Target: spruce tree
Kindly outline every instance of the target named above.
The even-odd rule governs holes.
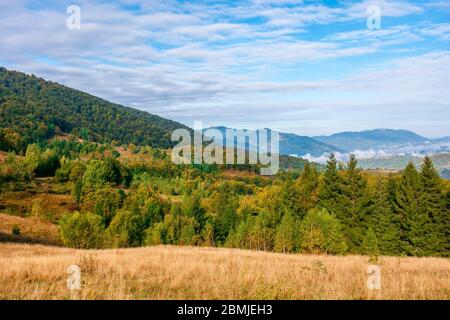
[[[446,237],[446,232],[448,228],[448,224],[446,224],[446,215],[448,221],[448,211],[446,213],[442,183],[441,179],[432,162],[429,157],[425,157],[420,169],[420,176],[422,191],[422,196],[421,201],[419,204],[421,213],[429,218],[429,223],[426,227],[426,236],[427,240],[426,249],[428,255],[443,255],[448,251]]]
[[[450,257],[450,192],[449,190],[446,194],[445,199],[445,206],[444,211],[445,209],[444,217],[443,222],[444,220],[445,232],[445,243],[446,243],[444,256],[449,257]]]
[[[369,255],[372,259],[376,260],[380,253],[378,241],[378,239],[375,233],[372,229],[373,228],[369,228],[364,236],[364,238],[362,244],[362,252],[367,255]]]
[[[401,226],[400,237],[400,248],[402,254],[422,256],[427,254],[427,228],[429,224],[428,216],[420,210],[420,203],[422,200],[420,177],[412,162],[409,162],[404,171],[397,186],[395,196],[394,209]]]
[[[337,162],[334,154],[331,154],[329,159],[326,165],[326,170],[323,176],[323,180],[321,182],[319,192],[319,206],[326,209],[331,214],[337,216],[341,215],[342,209],[341,201],[342,195],[342,178],[338,172],[337,167]]]
[[[291,187],[292,189],[291,194],[292,198],[289,199],[289,203],[288,207],[291,208],[297,218],[302,219],[310,209],[314,208],[317,204],[318,199],[318,195],[319,179],[318,174],[316,168],[308,163],[306,163],[302,171],[300,176]]]
[[[374,201],[370,209],[371,213],[367,216],[366,225],[367,228],[372,228],[378,240],[378,245],[381,253],[385,255],[395,255],[399,253],[400,225],[396,215],[393,212],[389,198],[389,181],[386,185],[381,179],[376,185],[372,193],[372,197]]]
[[[337,217],[342,222],[345,227],[345,233],[350,245],[350,251],[355,252],[361,251],[360,250],[365,231],[364,222],[368,213],[370,199],[370,195],[368,191],[367,182],[366,178],[362,175],[361,171],[358,167],[356,157],[351,155],[344,174],[342,188],[343,193],[341,200],[342,210],[337,212]]]

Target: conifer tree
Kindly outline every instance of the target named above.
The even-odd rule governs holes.
[[[374,258],[378,257],[380,253],[378,242],[378,239],[375,233],[372,229],[373,228],[369,228],[364,236],[364,238],[362,244],[362,250],[364,254],[369,255]]]
[[[373,203],[370,209],[372,213],[367,217],[366,224],[366,228],[372,228],[377,238],[380,251],[380,253],[387,255],[395,255],[399,253],[399,247],[400,227],[399,222],[391,207],[389,197],[389,182],[388,180],[387,185],[380,180],[376,185],[372,193]]]
[[[448,226],[445,221],[448,214],[445,209],[444,196],[442,192],[442,181],[431,160],[429,157],[425,157],[420,169],[420,176],[422,191],[421,201],[419,204],[421,213],[429,218],[429,223],[426,228],[427,248],[428,254],[436,254],[441,255],[448,251],[446,238],[446,233]]]
[[[445,207],[444,220],[443,218],[445,229],[445,239],[446,244],[444,256],[449,257],[450,257],[450,192],[449,190],[446,194],[445,201]]]
[[[400,235],[400,245],[401,253],[411,255],[417,255],[421,256],[426,255],[427,251],[427,238],[426,240],[427,229],[429,222],[428,216],[424,214],[420,209],[420,203],[422,199],[420,178],[418,173],[413,164],[409,162],[404,171],[396,188],[394,208],[400,223],[401,228]]]
[[[341,203],[342,209],[337,212],[337,217],[345,227],[345,233],[350,245],[350,251],[354,252],[358,252],[365,233],[363,223],[366,218],[367,212],[369,205],[370,198],[367,186],[367,181],[361,172],[357,165],[357,161],[355,156],[351,155],[343,178],[342,189],[343,193],[341,199]]]
[[[320,187],[319,194],[319,206],[326,209],[331,214],[337,216],[341,215],[342,209],[341,203],[342,193],[342,179],[338,172],[337,167],[337,162],[334,154],[331,154],[329,160],[327,161],[326,168]]]
[[[291,187],[292,189],[291,195],[289,199],[289,203],[288,207],[292,209],[292,210],[297,218],[302,219],[310,209],[314,208],[317,204],[318,199],[318,195],[319,179],[318,174],[316,168],[308,163],[306,163],[302,171],[300,176]]]

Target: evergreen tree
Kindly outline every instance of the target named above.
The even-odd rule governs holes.
[[[337,167],[337,162],[334,154],[331,154],[329,159],[326,165],[326,170],[324,174],[323,179],[320,185],[319,196],[319,206],[324,208],[333,215],[339,216],[342,211],[341,201],[342,195],[342,179],[338,172]]]
[[[305,163],[304,167],[299,178],[295,182],[292,186],[292,190],[291,194],[289,198],[288,205],[299,219],[302,219],[310,209],[314,208],[317,205],[318,197],[319,177],[316,168],[308,163]]]
[[[421,203],[419,203],[420,213],[428,217],[429,223],[426,228],[427,248],[427,254],[437,254],[444,255],[448,250],[448,242],[446,238],[446,234],[449,225],[446,222],[446,218],[448,222],[448,211],[446,213],[442,183],[441,179],[432,162],[429,157],[425,157],[420,169],[420,176],[422,191]]]
[[[389,181],[385,187],[385,184],[380,180],[376,185],[372,195],[374,202],[370,209],[371,213],[366,222],[367,228],[372,228],[378,240],[380,252],[385,255],[395,255],[399,253],[400,226],[398,220],[391,207],[389,199]]]
[[[427,253],[427,228],[429,225],[429,217],[420,210],[420,203],[422,200],[420,177],[412,162],[409,162],[404,171],[397,186],[395,196],[394,209],[401,226],[400,237],[400,245],[401,253],[405,254],[422,256]]]
[[[379,256],[380,252],[379,250],[378,239],[375,233],[372,229],[373,228],[369,228],[366,233],[363,240],[362,245],[362,252],[367,255],[371,256],[371,258],[375,258],[375,261],[378,256]]]
[[[443,256],[450,257],[450,192],[449,190],[446,194],[445,201],[445,206],[444,210],[445,210],[443,222],[445,229],[445,236],[446,248],[445,246],[446,251]]]
[[[345,227],[344,231],[349,242],[351,252],[358,252],[364,236],[364,224],[369,206],[370,197],[367,186],[367,181],[361,172],[357,165],[357,161],[355,156],[351,155],[343,178],[341,202],[342,208],[336,215],[337,217]]]

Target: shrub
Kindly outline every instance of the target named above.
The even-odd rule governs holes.
[[[121,170],[120,163],[115,159],[107,158],[103,161],[99,160],[91,160],[87,166],[83,178],[83,183],[85,187],[90,188],[97,188],[109,183],[110,184],[117,184],[121,182]]]
[[[75,212],[73,213],[66,213],[61,219],[59,229],[62,241],[67,246],[75,248],[89,249],[103,247],[104,230],[101,217],[89,212],[83,213]]]
[[[59,158],[55,152],[53,150],[47,149],[40,156],[39,162],[35,172],[37,177],[45,177],[54,176],[56,171],[58,170],[60,166],[60,162]]]
[[[18,236],[20,235],[21,231],[19,226],[17,225],[13,225],[12,227],[12,231],[11,229],[13,235]]]
[[[109,186],[105,186],[107,187],[99,188],[92,192],[90,192],[83,196],[83,200],[82,209],[86,211],[90,211],[102,217],[105,227],[107,227],[113,218],[116,212],[120,207],[122,203],[122,198],[120,192]]]
[[[319,209],[315,208],[310,210],[300,224],[300,242],[299,246],[303,252],[316,254],[319,253],[342,254],[346,252],[347,248],[341,225],[335,216],[330,215],[326,209]]]
[[[58,182],[63,182],[70,181],[74,182],[82,178],[86,169],[85,165],[80,161],[76,160],[74,161],[61,161],[62,163],[61,167],[55,172],[55,177]]]
[[[119,209],[117,212],[106,231],[106,239],[108,246],[117,247],[134,246],[138,246],[142,244],[145,235],[145,231],[148,227],[145,222],[145,218],[138,210],[129,210]]]
[[[151,227],[146,230],[146,233],[144,243],[147,245],[157,245],[162,244],[164,243],[165,233],[165,229],[163,221],[155,224]]]
[[[32,216],[37,220],[44,217],[45,213],[44,214],[43,203],[44,203],[43,199],[38,198],[40,199],[35,199],[32,201],[31,216]]]

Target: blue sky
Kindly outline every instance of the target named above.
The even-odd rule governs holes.
[[[328,134],[341,131],[380,128],[409,129],[430,137],[450,135],[450,1],[442,0],[418,1],[393,0],[353,1],[249,0],[245,1],[148,1],[130,0],[108,1],[0,1],[0,65],[62,83],[114,102],[148,111],[192,126],[194,121],[202,120],[204,124],[255,129],[265,127],[306,135]],[[72,3],[81,8],[81,28],[76,31],[66,28],[67,8]],[[368,6],[379,7],[381,15],[381,29],[367,28]]]

